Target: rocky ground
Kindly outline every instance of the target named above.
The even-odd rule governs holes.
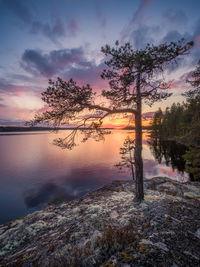
[[[131,266],[169,266],[173,267],[190,266],[200,266],[200,183],[179,184],[166,178],[157,178],[145,182],[145,200],[139,205],[133,204],[134,192],[134,183],[130,181],[117,181],[79,199],[57,205],[53,204],[40,211],[30,214],[23,218],[14,220],[6,224],[0,226],[0,266],[77,266],[98,266],[107,267],[122,266],[126,267]]]

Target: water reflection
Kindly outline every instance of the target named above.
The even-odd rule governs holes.
[[[178,169],[178,171],[183,172],[184,172],[185,168],[185,161],[182,156],[184,155],[186,151],[186,147],[184,145],[176,143],[175,141],[164,141],[157,138],[154,138],[149,141],[150,146],[150,150],[151,150],[156,160],[160,163],[164,160],[167,166],[172,166],[173,169]]]
[[[170,166],[173,170],[177,170],[184,175],[186,164],[186,162],[183,156],[186,152],[187,151],[187,147],[182,144],[178,143],[174,141],[165,141],[158,138],[151,138],[149,141],[150,149],[155,158],[158,162],[160,165],[163,161],[167,166]],[[189,172],[189,176],[192,181],[193,178],[192,174],[190,174]]]
[[[93,167],[89,167],[73,169],[70,173],[65,176],[57,177],[45,183],[40,184],[36,184],[25,192],[24,193],[24,200],[27,208],[39,208],[45,203],[49,202],[55,197],[62,196],[62,200],[71,200],[84,195],[89,192],[106,184],[107,183],[117,179],[125,179],[124,173],[119,174],[115,168],[111,171],[103,165],[94,165]]]
[[[66,200],[70,200],[83,195],[112,181],[118,179],[123,180],[132,179],[128,169],[122,174],[114,165],[120,161],[119,151],[127,135],[134,137],[134,131],[118,131],[116,130],[106,137],[104,142],[96,142],[90,139],[87,143],[82,143],[71,151],[63,150],[56,146],[52,145],[54,139],[65,136],[66,132],[62,131],[57,134],[53,133],[41,132],[36,135],[21,135],[0,135],[0,223],[6,222],[15,217],[22,216],[28,213],[41,208],[45,205],[53,198],[63,194]],[[185,173],[181,173],[177,170],[182,170],[180,166],[176,169],[174,164],[167,156],[168,167],[161,159],[159,165],[153,155],[161,155],[157,152],[162,148],[156,146],[156,152],[149,148],[148,135],[146,131],[143,135],[143,148],[144,174],[145,178],[150,178],[154,176],[167,176],[177,180],[182,180],[186,181],[189,176]],[[179,156],[177,153],[174,160],[179,161]]]

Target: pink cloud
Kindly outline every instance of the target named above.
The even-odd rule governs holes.
[[[20,95],[21,93],[29,91],[28,86],[23,86],[12,84],[11,84],[5,80],[1,80],[0,85],[0,93],[3,94],[7,94],[11,93],[16,95]]]
[[[169,88],[172,89],[189,89],[191,87],[190,84],[189,84],[186,82],[189,78],[190,80],[191,72],[187,72],[182,75],[181,76],[178,80],[172,80],[168,82]]]

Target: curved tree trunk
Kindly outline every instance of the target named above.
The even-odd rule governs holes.
[[[135,161],[135,171],[136,181],[135,179],[136,185],[136,192],[135,201],[137,202],[141,202],[144,198],[143,179],[143,169],[142,150],[142,112],[141,105],[142,105],[140,89],[140,74],[138,74],[137,85],[137,107],[136,109],[137,111],[135,115],[135,128],[136,132],[135,141],[135,151],[134,155]]]

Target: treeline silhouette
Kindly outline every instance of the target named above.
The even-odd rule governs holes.
[[[185,166],[185,170],[191,174],[196,179],[200,179],[200,85],[200,61],[195,71],[193,72],[192,77],[194,80],[188,82],[193,86],[197,86],[196,88],[187,92],[183,94],[186,98],[186,101],[181,104],[180,103],[176,104],[174,103],[171,107],[167,107],[164,113],[160,108],[155,114],[152,123],[152,131],[151,136],[155,139],[159,138],[159,142],[169,140],[174,140],[185,145],[188,148],[183,156],[186,162]]]

